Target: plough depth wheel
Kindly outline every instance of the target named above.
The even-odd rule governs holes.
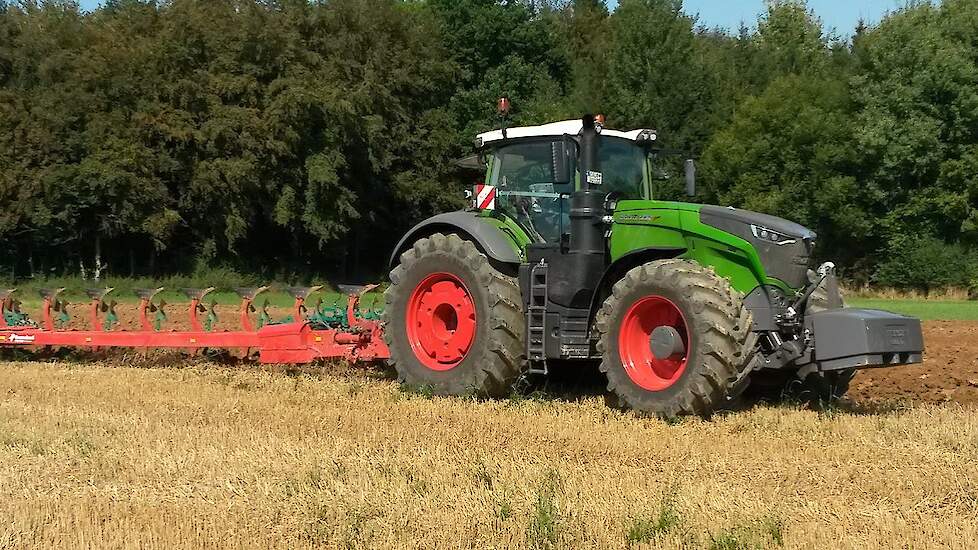
[[[391,361],[401,381],[410,385],[430,387],[435,393],[457,395],[471,392],[496,396],[505,394],[522,371],[524,362],[524,320],[520,309],[521,297],[516,280],[497,271],[472,243],[456,236],[436,234],[420,239],[400,257],[400,263],[391,273],[391,285],[385,294],[386,304],[384,315],[386,323],[385,339],[391,352]]]

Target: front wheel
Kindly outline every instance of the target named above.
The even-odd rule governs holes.
[[[429,387],[433,393],[445,395],[476,394],[494,396],[504,395],[522,371],[525,328],[520,306],[521,296],[516,280],[496,270],[474,244],[457,236],[437,233],[417,241],[401,255],[400,263],[390,274],[391,284],[385,293],[385,338],[391,354],[390,362],[404,384]]]
[[[686,260],[671,259],[652,262],[632,269],[616,284],[596,318],[596,328],[600,337],[598,347],[602,355],[601,371],[607,375],[610,401],[613,405],[653,413],[666,418],[694,414],[707,417],[730,398],[736,381],[756,351],[756,337],[751,331],[752,318],[741,297],[726,280],[707,268]]]

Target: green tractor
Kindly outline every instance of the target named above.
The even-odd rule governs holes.
[[[522,375],[550,373],[558,363],[599,361],[612,404],[669,417],[692,414],[706,416],[744,394],[775,398],[795,386],[822,400],[842,395],[856,369],[920,363],[924,344],[919,320],[882,311],[844,308],[831,263],[810,270],[816,234],[782,218],[733,208],[656,200],[653,192],[665,153],[654,130],[615,131],[603,128],[600,116],[479,134],[475,144],[487,185],[477,185],[472,209],[436,215],[412,228],[393,250],[384,317],[391,362],[403,383],[427,387],[439,394],[505,395]],[[695,194],[695,165],[685,161],[686,193]]]

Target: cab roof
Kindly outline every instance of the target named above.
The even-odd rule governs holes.
[[[507,128],[505,137],[502,130],[498,129],[478,134],[476,142],[479,147],[498,141],[522,138],[570,135],[575,136],[581,133],[583,126],[583,120],[578,119],[555,122],[537,126],[515,127]],[[655,141],[657,131],[649,129],[635,129],[628,132],[608,129],[601,129],[601,135],[623,138],[628,140],[637,142],[642,140]]]

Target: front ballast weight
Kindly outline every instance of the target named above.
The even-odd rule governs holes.
[[[371,308],[361,307],[362,297],[378,285],[356,286],[341,285],[341,290],[347,294],[341,308],[339,299],[327,304],[321,297],[311,312],[305,305],[309,295],[323,287],[290,287],[286,290],[293,296],[292,314],[281,321],[274,321],[267,311],[267,299],[261,309],[254,306],[255,299],[269,286],[235,289],[241,300],[238,309],[240,326],[234,330],[221,329],[216,300],[204,303],[214,288],[182,290],[190,301],[187,313],[190,330],[164,330],[168,319],[165,309],[166,301],[157,298],[164,288],[135,289],[139,302],[138,324],[136,330],[121,330],[116,301],[106,299],[113,289],[89,289],[89,329],[71,330],[67,328],[71,321],[67,302],[59,298],[64,288],[42,290],[41,323],[36,322],[20,309],[20,302],[14,298],[15,289],[0,291],[0,302],[3,314],[0,318],[0,347],[74,347],[93,350],[108,348],[134,348],[143,350],[157,348],[183,349],[193,353],[206,349],[242,349],[244,358],[256,353],[261,363],[302,364],[322,359],[338,359],[369,362],[389,358],[389,352],[383,340],[379,313]]]
[[[786,332],[798,334],[796,338],[785,340],[778,331],[766,332],[770,351],[756,369],[774,369],[797,368],[797,378],[804,378],[814,372],[824,373],[860,369],[916,364],[922,362],[924,345],[921,323],[919,319],[885,311],[844,307],[833,263],[825,263],[814,273],[810,272],[808,285],[776,321]]]

